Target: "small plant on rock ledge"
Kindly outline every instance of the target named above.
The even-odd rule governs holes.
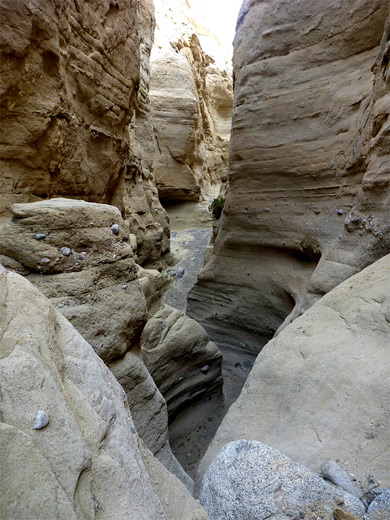
[[[218,219],[222,216],[221,215],[225,202],[225,198],[220,197],[222,198],[214,198],[210,205],[209,204],[208,209],[212,214],[214,219]]]

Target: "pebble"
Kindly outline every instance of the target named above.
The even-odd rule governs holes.
[[[42,429],[48,425],[49,421],[49,419],[47,415],[43,410],[39,410],[36,415],[33,427],[33,429],[37,430]]]
[[[36,235],[35,233],[34,239],[37,240],[41,240],[46,238],[47,236],[47,234],[43,233],[37,233]]]
[[[176,273],[176,277],[179,278],[183,277],[183,276],[185,272],[185,271],[184,267],[180,266],[177,269]]]
[[[118,224],[111,224],[111,226],[110,227],[113,234],[118,235],[120,230],[120,228]]]
[[[71,253],[71,249],[68,247],[62,247],[61,250],[60,250],[63,256],[69,256]]]
[[[127,285],[125,284],[123,284],[122,287],[123,290],[126,290],[127,289]]]
[[[80,255],[79,255],[75,258],[78,260],[84,260],[84,256]]]
[[[338,215],[343,215],[344,214],[344,210],[342,209],[338,209],[337,212]]]
[[[46,264],[50,263],[50,259],[46,257],[42,258],[39,263]]]
[[[210,366],[206,365],[201,368],[201,372],[204,374],[207,374],[209,371],[209,367]]]

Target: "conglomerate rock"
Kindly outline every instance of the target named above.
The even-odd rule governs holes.
[[[298,316],[323,294],[345,279],[390,251],[388,198],[389,194],[389,29],[385,22],[389,9],[388,0],[359,0],[355,2],[306,0],[295,2],[245,0],[241,8],[234,45],[234,70],[235,92],[230,149],[229,189],[214,248],[214,255],[205,267],[189,297],[188,312],[211,333],[213,329],[240,338],[245,330],[255,336],[271,337],[285,320],[285,324]]]
[[[169,234],[167,217],[159,202],[153,177],[149,170],[144,171],[128,128],[136,109],[140,104],[140,87],[147,85],[148,61],[154,27],[153,4],[149,1],[126,0],[93,2],[84,1],[66,2],[58,0],[29,0],[19,1],[1,0],[1,84],[2,154],[0,189],[0,219],[9,218],[13,202],[28,202],[60,196],[116,205],[130,224],[137,223],[136,234],[139,240],[140,262],[148,264],[157,264],[163,252],[167,251]]]
[[[256,440],[273,447],[317,473],[324,461],[335,460],[362,483],[370,475],[381,481],[383,486],[389,486],[390,448],[390,276],[390,254],[339,285],[322,298],[266,345],[259,355],[238,399],[230,408],[218,430],[200,466],[200,477],[221,448],[230,441],[242,439]]]
[[[121,357],[138,342],[147,317],[146,299],[138,281],[137,269],[129,239],[129,231],[118,209],[112,206],[69,199],[54,199],[47,201],[12,205],[13,217],[1,227],[0,242],[0,254],[4,256],[2,263],[12,268],[6,257],[18,261],[21,270],[47,296],[93,347],[98,355],[107,363]]]
[[[150,483],[165,471],[149,452],[148,471],[144,465],[145,449],[139,450],[139,441],[128,410],[124,391],[90,346],[71,325],[49,302],[44,296],[25,279],[0,267],[0,284],[1,418],[0,435],[1,451],[2,485],[0,509],[7,519],[33,518],[48,519],[85,519],[124,520],[130,517],[134,520],[176,520],[178,515],[172,514],[161,504],[169,499],[179,501],[183,510],[189,511],[188,518],[201,519],[199,506],[176,478],[170,475],[164,488],[158,489]],[[37,430],[35,424],[38,412],[47,416],[49,423]]]

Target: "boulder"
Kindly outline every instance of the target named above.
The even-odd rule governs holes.
[[[13,267],[12,260],[9,264],[4,257],[9,257],[20,264],[23,273],[29,271],[28,279],[41,290],[94,348],[98,355],[107,363],[121,357],[138,341],[147,316],[146,299],[138,281],[137,268],[129,241],[129,231],[118,209],[112,206],[69,199],[54,199],[47,201],[12,205],[13,218],[1,227],[0,252],[7,267]],[[41,234],[46,237],[37,239]]]
[[[9,520],[24,518],[65,519],[150,520],[177,519],[177,515],[169,512],[161,503],[167,500],[179,501],[184,511],[199,511],[199,506],[175,477],[170,475],[170,485],[161,490],[159,498],[150,482],[165,474],[158,461],[148,454],[152,461],[147,471],[139,448],[139,441],[127,406],[125,393],[112,374],[74,327],[58,312],[42,294],[25,279],[0,267],[0,366],[2,395],[0,439],[1,466],[4,473],[0,503],[1,512]],[[34,426],[38,412],[44,412],[49,422],[36,430]]]
[[[259,442],[240,440],[225,445],[208,469],[202,481],[200,496],[200,501],[209,515],[210,520],[244,520],[251,519],[262,520],[271,519],[278,520],[298,517],[302,509],[316,503],[316,507],[320,504],[335,507],[337,503],[343,503],[344,508],[359,515],[365,512],[365,508],[358,498],[327,483],[303,466],[289,459],[276,450]]]
[[[367,513],[364,518],[366,520],[387,520],[390,516],[390,489],[378,489],[376,498],[373,500],[368,508]]]
[[[141,340],[141,357],[167,403],[170,420],[191,403],[219,396],[222,392],[222,377],[221,370],[222,356],[215,344],[211,342],[205,330],[198,323],[191,319],[182,312],[167,305],[165,305],[149,319],[142,333]],[[210,368],[206,371],[202,370],[206,364]]]
[[[366,482],[367,474],[372,475],[385,485],[389,485],[390,449],[390,354],[390,254],[341,284],[326,295],[267,344],[260,353],[238,399],[230,408],[219,428],[200,466],[199,477],[203,474],[220,449],[229,442],[240,439],[256,440],[268,444],[317,473],[325,460],[335,460],[361,483]]]

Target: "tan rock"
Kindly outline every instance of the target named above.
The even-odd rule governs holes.
[[[97,6],[83,0],[73,3],[47,1],[38,8],[33,0],[15,3],[8,0],[2,0],[0,4],[2,23],[2,40],[0,65],[2,78],[1,96],[2,138],[0,193],[0,220],[9,218],[13,202],[28,202],[60,196],[116,205],[134,229],[139,241],[139,263],[158,266],[162,252],[169,250],[167,217],[159,202],[153,176],[144,166],[133,149],[128,126],[142,102],[138,87],[147,85],[150,50],[154,27],[153,3],[146,0],[139,5],[135,0],[120,0],[114,4],[108,0],[101,1]]]
[[[369,474],[380,480],[385,487],[389,485],[390,444],[389,439],[390,395],[389,391],[390,365],[389,349],[390,345],[390,286],[389,282],[390,256],[389,254],[332,290],[267,344],[259,355],[238,400],[231,406],[201,463],[200,476],[204,472],[219,450],[230,441],[241,439],[256,440],[273,447],[317,473],[325,460],[338,460],[341,466],[363,482]]]
[[[356,1],[353,6],[341,1],[304,0],[293,5],[285,1],[259,2],[245,0],[241,8],[234,45],[234,66],[235,92],[230,149],[229,190],[214,249],[214,253],[189,296],[188,313],[207,328],[213,339],[219,334],[239,342],[244,330],[254,338],[270,338],[283,322],[287,324],[302,313],[323,294],[345,279],[390,251],[388,198],[389,194],[388,92],[387,63],[389,30],[383,27],[390,8],[386,0]]]
[[[138,434],[147,448],[164,466],[171,473],[180,479],[192,493],[193,487],[193,481],[186,473],[171,451],[168,435],[168,419],[167,406],[164,399],[140,357],[135,351],[130,351],[121,359],[108,364],[110,369],[125,391],[132,418]]]
[[[1,227],[0,245],[3,261],[7,266],[25,274],[29,280],[41,290],[61,312],[90,343],[96,352],[111,369],[125,390],[137,431],[147,446],[167,468],[176,474],[191,490],[193,483],[171,452],[168,439],[168,417],[166,404],[144,364],[132,349],[138,346],[147,315],[158,299],[163,281],[159,271],[143,269],[135,263],[129,239],[128,229],[117,207],[69,199],[55,199],[28,204],[17,204],[13,206],[14,218]]]
[[[148,450],[140,442],[139,446],[145,466],[149,475],[152,486],[159,498],[163,507],[165,515],[171,520],[208,520],[208,516],[197,500],[194,500],[184,485],[180,482],[156,460]]]
[[[141,338],[141,357],[167,403],[170,420],[191,403],[220,395],[222,390],[222,382],[221,367],[222,357],[216,345],[211,342],[205,330],[196,322],[181,312],[167,305],[165,305],[149,319],[143,331]]]
[[[122,388],[85,340],[36,288],[17,274],[1,270],[0,281],[0,333],[2,402],[1,445],[1,466],[7,478],[3,479],[0,509],[7,519],[33,518],[48,519],[81,519],[87,518],[121,519],[148,520],[165,518],[161,504],[153,490],[138,449],[137,436],[130,416],[125,407],[125,396]],[[44,429],[32,429],[38,410],[44,411],[50,420]]]
[[[357,516],[351,513],[346,511],[339,507],[338,507],[334,509],[333,514],[335,520],[361,520]]]
[[[28,278],[39,288],[90,343],[101,358],[107,363],[121,357],[138,341],[147,316],[146,299],[137,279],[137,269],[128,239],[128,230],[117,207],[69,199],[55,199],[25,204],[16,204],[12,207],[14,218],[1,226],[0,253],[17,261],[30,271]]]
[[[156,43],[152,53],[152,73],[150,87],[150,94],[155,125],[155,135],[159,146],[154,155],[154,169],[160,197],[164,199],[197,200],[206,194],[211,183],[219,182],[222,177],[226,181],[228,146],[233,95],[232,90],[232,77],[229,67],[225,64],[214,65],[214,59],[205,52],[199,40],[204,35],[203,44],[209,39],[217,41],[215,35],[195,19],[195,13],[189,4],[181,0],[156,0]],[[208,9],[203,6],[196,6],[204,12]]]

